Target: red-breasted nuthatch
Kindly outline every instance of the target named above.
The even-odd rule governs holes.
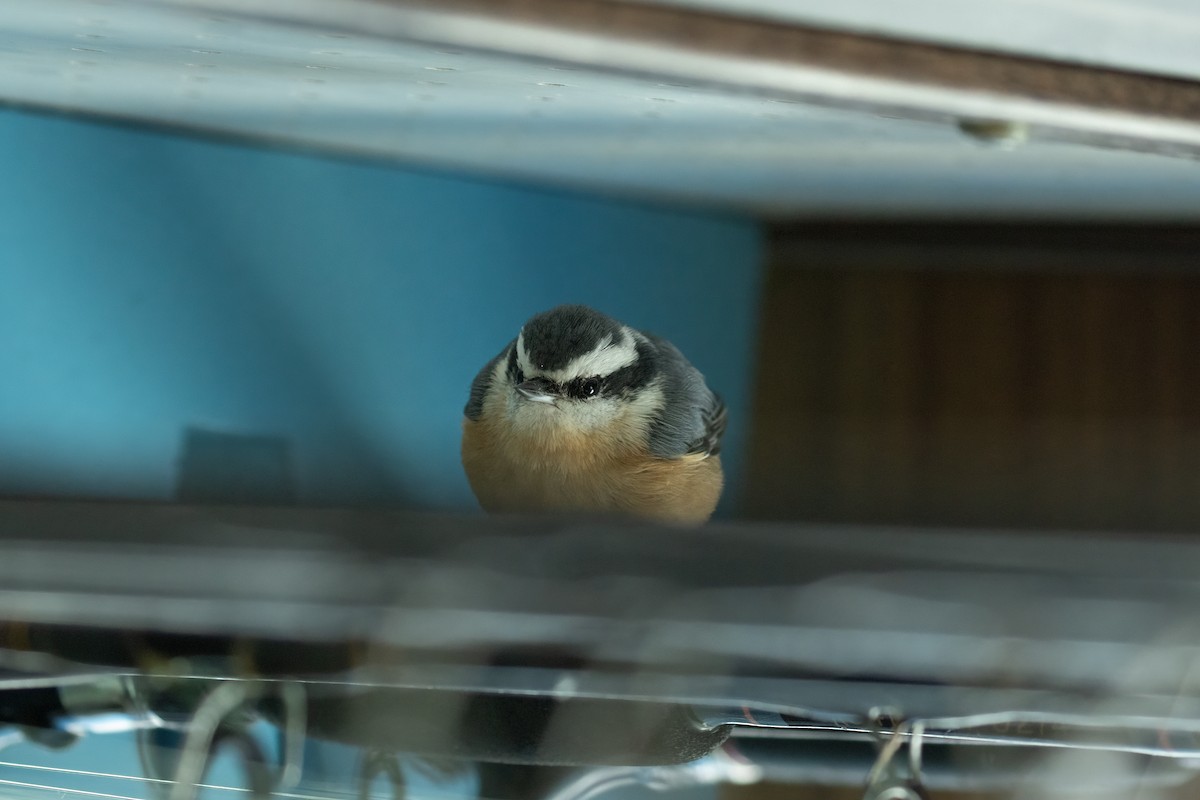
[[[708,388],[701,373],[669,341],[628,326],[584,306],[567,305],[531,317],[513,340],[479,372],[472,385],[463,423],[462,458],[467,477],[480,504],[489,512],[532,512],[563,511],[623,514],[669,522],[700,523],[711,517],[721,493],[723,477],[718,453],[727,418],[723,401]]]

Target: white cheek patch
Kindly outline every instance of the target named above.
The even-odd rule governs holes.
[[[665,403],[665,395],[658,384],[653,383],[644,387],[639,391],[632,394],[627,401],[627,407],[630,417],[640,424],[644,424],[648,427],[658,416]]]
[[[584,434],[610,430],[615,422],[626,409],[615,399],[600,398],[587,402],[565,401],[554,406],[520,401],[509,404],[509,416],[513,431],[521,435],[543,439],[556,433]]]
[[[510,392],[506,399],[507,413],[513,432],[523,436],[536,436],[547,432],[547,427],[555,425],[560,412],[556,407],[546,404],[530,402]]]
[[[602,449],[608,447],[646,447],[649,443],[650,431],[666,399],[659,386],[651,384],[633,395],[622,398],[600,397],[585,401],[561,401],[553,405],[528,402],[512,392],[508,392],[506,408],[511,434],[521,440],[532,440],[541,448],[559,434],[574,435],[596,435],[595,446]]]
[[[589,401],[571,403],[569,408],[564,409],[567,423],[577,430],[583,432],[594,431],[608,428],[621,411],[620,406],[616,400],[608,398],[598,398]]]

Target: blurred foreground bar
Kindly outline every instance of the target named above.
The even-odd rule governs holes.
[[[7,651],[45,659],[45,671],[92,660],[127,669],[185,659],[173,669],[221,672],[218,656],[250,674],[356,674],[356,680],[389,685],[651,699],[711,707],[753,703],[761,709],[811,709],[862,716],[870,706],[893,704],[925,717],[1017,708],[1200,718],[1200,704],[1186,698],[1193,687],[1200,589],[1200,542],[1172,536],[1054,535],[961,530],[734,524],[686,530],[584,520],[429,516],[365,511],[192,508],[174,506],[9,502],[0,504],[0,612]]]

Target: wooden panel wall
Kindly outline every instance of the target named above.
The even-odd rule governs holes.
[[[1186,229],[1075,228],[1051,230],[1014,227],[826,226],[780,230],[766,287],[745,512],[749,517],[827,521],[1037,527],[1200,530],[1200,233]]]

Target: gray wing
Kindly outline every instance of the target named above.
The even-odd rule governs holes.
[[[709,456],[718,455],[727,420],[726,408],[720,397],[709,389],[702,374],[668,341],[657,336],[642,333],[654,345],[660,373],[663,377],[664,407],[650,432],[650,449],[657,456],[671,458],[692,454]]]
[[[464,409],[465,416],[472,420],[478,419],[481,414],[486,395],[493,382],[493,373],[498,362],[507,357],[516,340],[515,339],[486,364],[473,380],[468,401]]]
[[[702,437],[692,443],[689,453],[702,453],[709,456],[719,455],[721,447],[721,442],[727,426],[727,409],[722,399],[717,394],[710,392],[712,399],[712,403],[706,407],[703,417],[704,421],[704,433]]]

